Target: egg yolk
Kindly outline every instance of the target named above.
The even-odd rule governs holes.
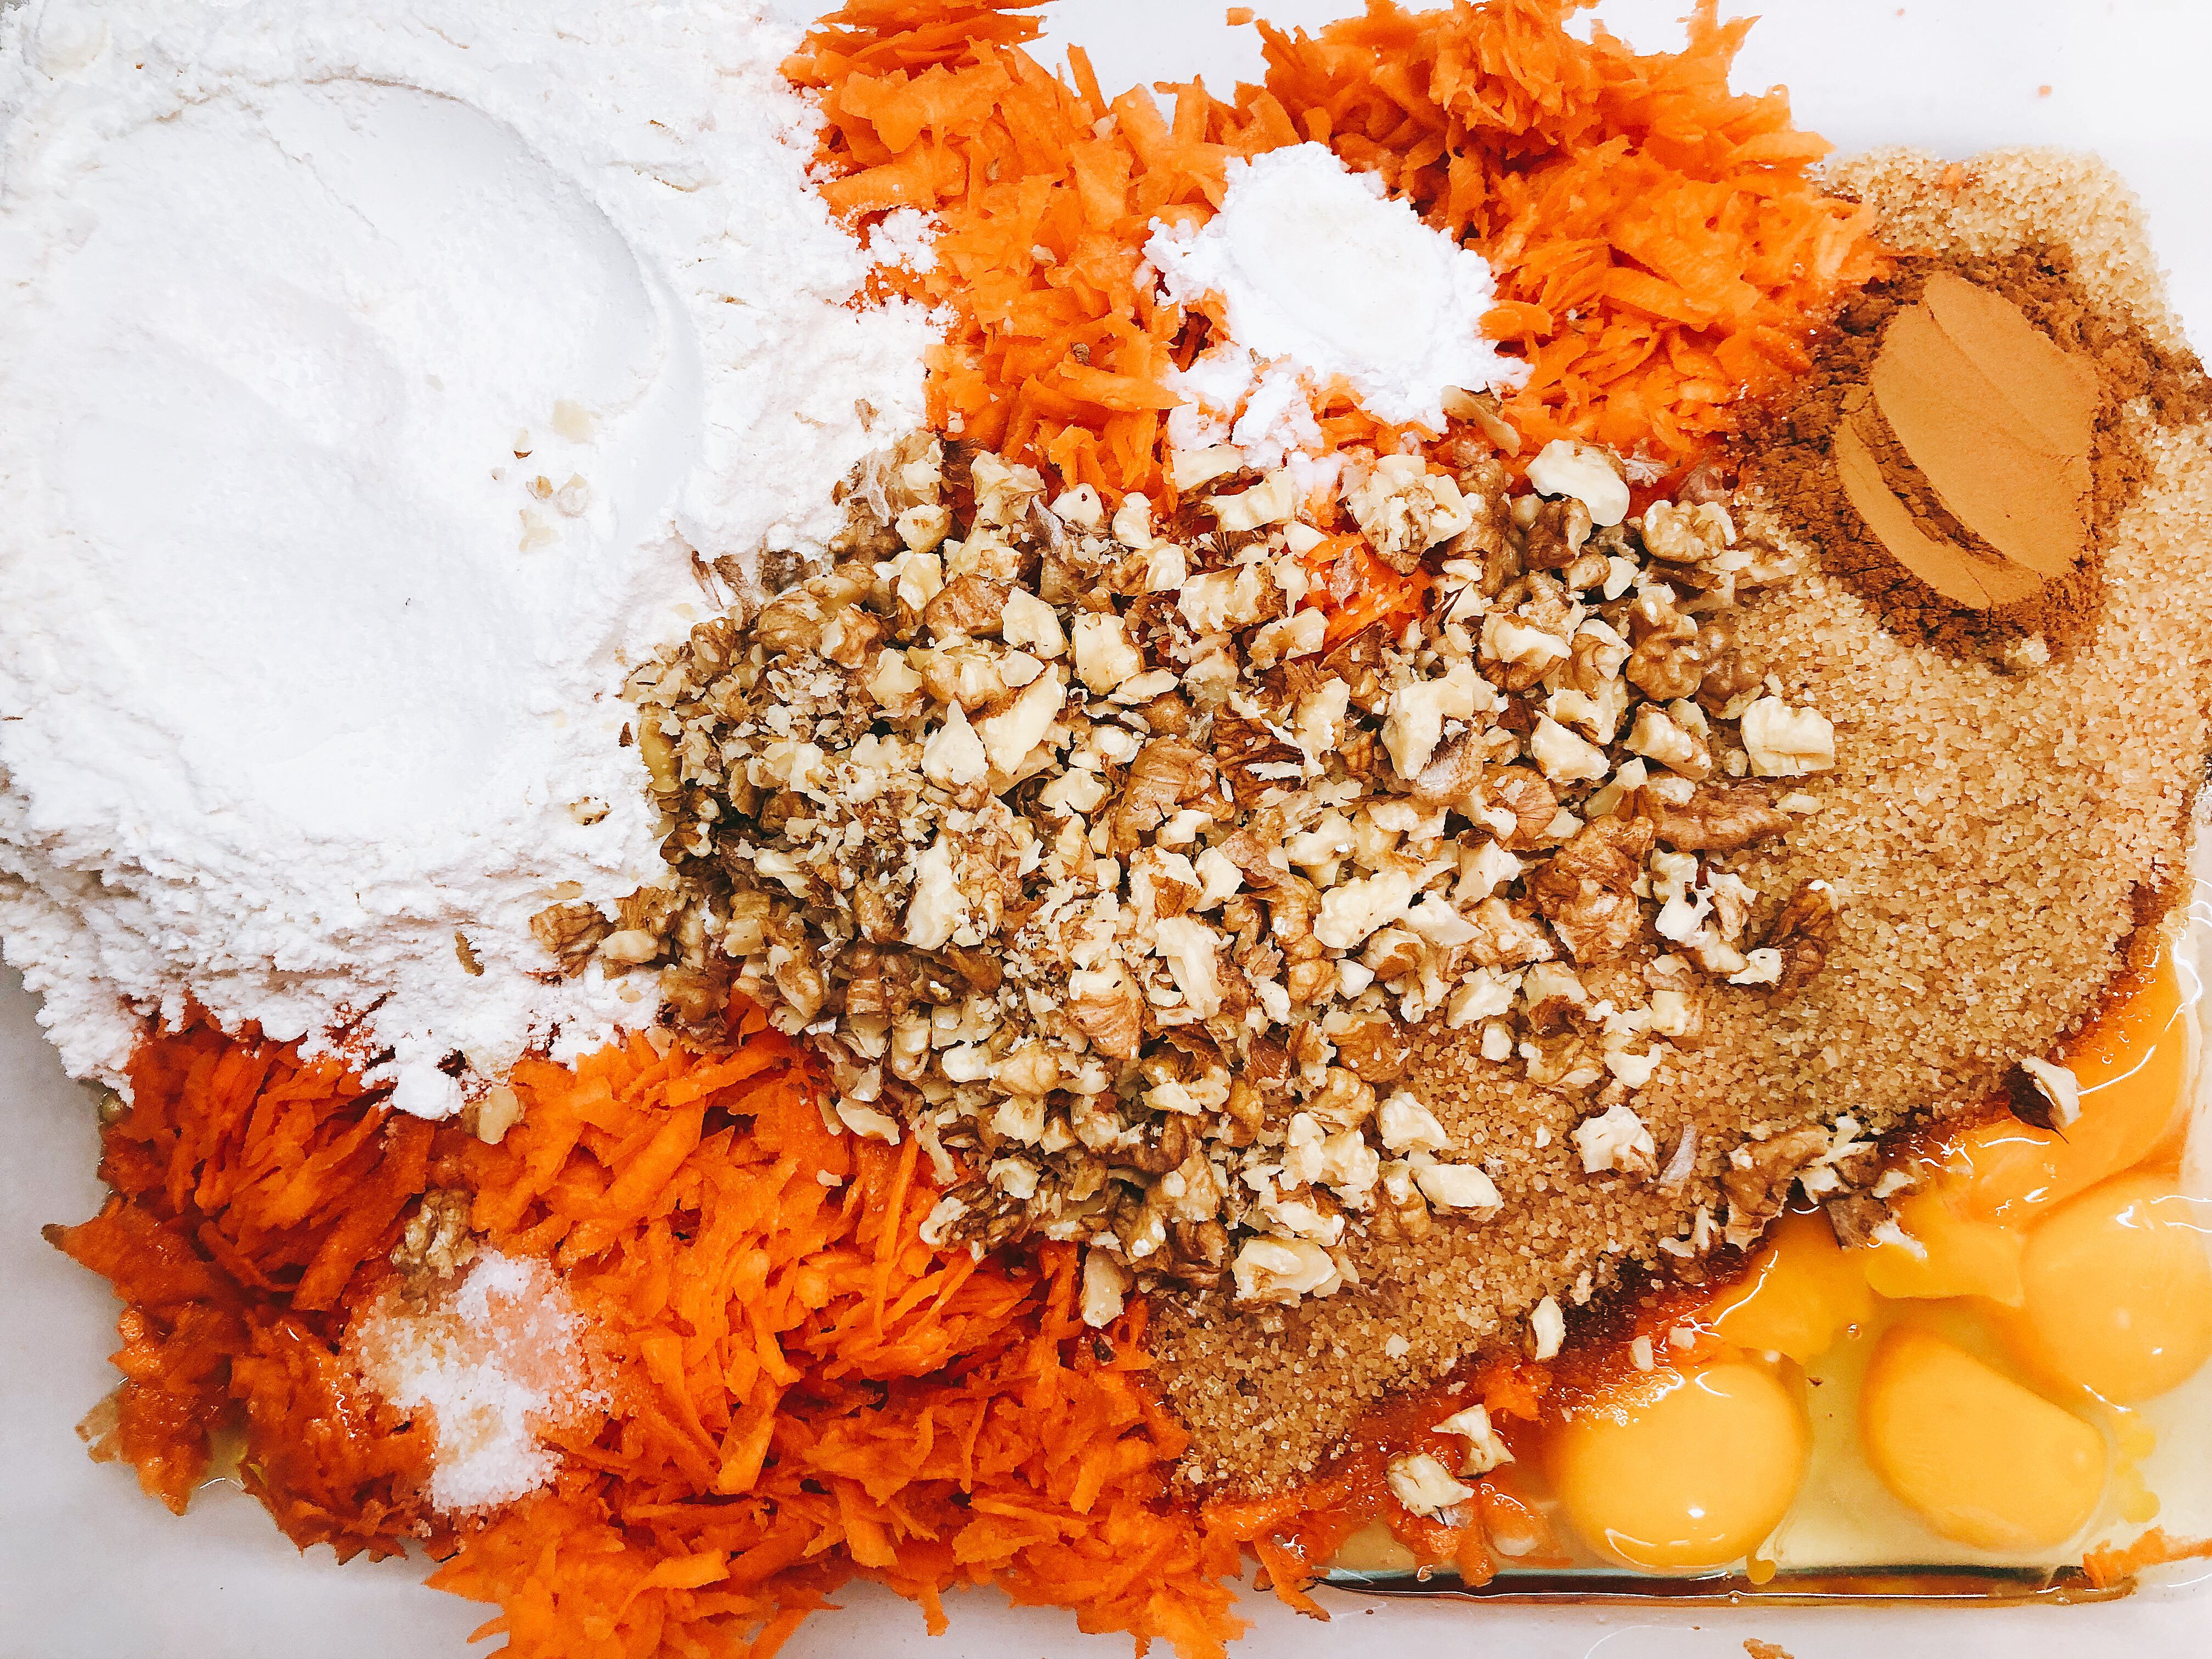
[[[1838,1244],[1831,1224],[1820,1215],[1800,1213],[1783,1217],[1741,1284],[1726,1294],[1708,1313],[1715,1335],[1747,1351],[1778,1351],[1802,1364],[1811,1361],[1871,1314],[1872,1297],[1859,1265]]]
[[[1687,1371],[1659,1371],[1633,1379],[1571,1413],[1555,1433],[1549,1453],[1555,1488],[1571,1523],[1593,1549],[1640,1570],[1674,1574],[1713,1571],[1749,1555],[1778,1526],[1802,1482],[1808,1455],[1808,1431],[1798,1403],[1771,1371],[1746,1361],[1726,1360]]]
[[[2016,1229],[1959,1215],[1946,1194],[1934,1191],[1913,1194],[1895,1206],[1902,1238],[1868,1245],[1853,1253],[1861,1259],[1866,1281],[1875,1293],[1890,1299],[1937,1299],[1978,1295],[2007,1306],[2018,1306],[2022,1297],[2020,1263],[2026,1241]]]
[[[1960,1135],[1948,1161],[1965,1216],[1977,1220],[2021,1221],[2034,1209],[2057,1204],[2115,1174],[2141,1163],[2172,1132],[2181,1114],[2187,1076],[2194,984],[2185,985],[2169,945],[2135,991],[2071,1043],[2063,1057],[2081,1085],[2081,1115],[2060,1133],[2005,1119],[1977,1126]]]
[[[2024,1302],[2007,1328],[2025,1364],[2042,1376],[2088,1391],[2114,1404],[2130,1404],[2162,1394],[2185,1381],[2212,1355],[2212,1261],[2206,1247],[2212,1232],[2212,1205],[2181,1195],[2166,1177],[2132,1174],[2106,1182],[2055,1210],[2033,1230],[2021,1260]]]
[[[2094,1427],[1948,1342],[1926,1332],[1900,1326],[1881,1339],[1865,1376],[1860,1406],[1861,1442],[1869,1463],[1889,1490],[1944,1538],[1989,1550],[2021,1550],[2056,1545],[2075,1534],[2095,1511],[2104,1490],[2107,1455],[2104,1440]]]

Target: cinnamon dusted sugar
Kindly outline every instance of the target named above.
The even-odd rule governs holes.
[[[1442,1228],[1418,1243],[1370,1242],[1358,1260],[1359,1291],[1294,1310],[1241,1314],[1219,1302],[1156,1310],[1162,1381],[1194,1437],[1191,1471],[1212,1491],[1278,1487],[1316,1474],[1386,1392],[1431,1381],[1462,1358],[1524,1346],[1527,1316],[1547,1295],[1569,1310],[1571,1339],[1585,1327],[1576,1292],[1600,1297],[1628,1264],[1666,1264],[1699,1207],[1717,1201],[1726,1153],[1748,1133],[1831,1121],[1846,1109],[1875,1131],[1972,1109],[1995,1091],[2007,1069],[2092,1016],[2137,930],[2161,912],[2184,866],[2191,805],[2212,734],[2212,422],[2188,418],[2196,394],[2179,379],[2135,422],[2136,484],[2109,519],[2094,594],[2098,623],[2054,663],[2006,667],[1893,629],[1841,575],[1817,570],[1746,620],[1746,643],[1772,665],[1784,696],[1834,717],[1838,769],[1806,783],[1811,808],[1780,849],[1736,860],[1745,878],[1769,893],[1820,876],[1851,888],[1826,970],[1790,1001],[1728,992],[1708,1009],[1704,1046],[1654,1079],[1637,1103],[1664,1162],[1695,1128],[1689,1171],[1676,1191],[1616,1172],[1585,1177],[1567,1142],[1583,1103],[1505,1077],[1472,1054],[1464,1033],[1428,1030],[1408,1066],[1454,1140],[1481,1146],[1509,1202],[1486,1223]],[[1905,159],[1845,167],[1842,176],[1887,215],[1890,241],[1912,253],[2017,256],[2031,243],[2072,242],[2071,302],[2170,365],[2180,356],[2132,210],[2108,173],[2071,158],[2010,156],[1967,166],[1979,185],[1938,192],[1939,166]]]
[[[2043,147],[1997,150],[1959,163],[1904,147],[1885,147],[1833,163],[1824,181],[1831,190],[1875,209],[1884,244],[1899,253],[1972,257],[2046,246],[2066,248],[2082,288],[2105,317],[2140,329],[2153,344],[2170,353],[2186,353],[2189,346],[2178,319],[2167,305],[2138,203],[2122,178],[2094,156]]]
[[[1814,369],[1751,424],[1739,448],[1746,482],[1767,496],[1793,532],[1820,549],[1823,568],[1844,579],[1890,623],[1952,651],[2008,651],[2032,635],[2062,654],[2094,628],[2106,547],[2115,516],[2141,489],[2145,466],[2140,430],[2200,419],[2212,407],[2196,359],[2156,338],[2126,307],[2092,303],[2067,249],[2041,246],[1996,253],[1921,255],[1900,259],[1895,275],[1847,303],[1817,352]],[[1930,285],[1962,280],[2004,301],[2096,378],[2094,429],[2076,536],[2087,529],[2077,562],[2032,570],[2008,558],[1958,518],[1869,392],[1869,384],[1896,359],[1899,320],[1917,321]],[[1968,556],[1954,563],[1970,588],[1975,574],[1987,572],[1996,603],[1970,604],[1927,561],[1958,549]],[[1983,448],[1994,471],[2006,458],[1988,420],[1978,420],[1964,449]],[[1852,462],[1869,453],[1880,482],[1853,495]]]

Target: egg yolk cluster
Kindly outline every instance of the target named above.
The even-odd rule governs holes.
[[[1816,1212],[1784,1218],[1746,1274],[1634,1370],[1577,1392],[1543,1428],[1540,1465],[1567,1522],[1599,1557],[1650,1573],[1709,1572],[1753,1559],[1796,1500],[1812,1454],[1804,1368],[1858,1347],[1855,1405],[1859,1454],[1881,1482],[1924,1527],[1952,1542],[1989,1552],[2049,1551],[2077,1538],[2105,1506],[2116,1464],[2112,1427],[2118,1413],[2180,1385],[2212,1356],[2212,1205],[2181,1191],[2192,1001],[2170,956],[2063,1057],[2081,1088],[2079,1117],[2050,1131],[2008,1118],[1974,1126],[1917,1160],[1915,1186],[1877,1242],[1846,1250]]]

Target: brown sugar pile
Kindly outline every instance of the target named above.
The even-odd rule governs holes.
[[[2098,163],[2051,153],[2014,153],[1957,167],[1895,151],[1850,163],[1834,182],[1875,206],[1910,271],[1978,260],[2060,344],[2085,344],[2108,380],[2130,350],[2148,367],[2107,410],[2085,520],[2096,528],[2069,603],[2046,598],[2036,625],[2073,629],[2049,657],[1960,648],[1973,628],[1926,621],[1959,610],[1938,596],[1905,605],[1836,556],[1833,519],[1811,568],[1784,599],[1747,613],[1741,631],[1790,702],[1816,705],[1836,721],[1837,769],[1808,781],[1787,842],[1738,859],[1738,872],[1770,893],[1824,879],[1849,893],[1826,970],[1792,1000],[1728,993],[1707,1004],[1701,1045],[1656,1077],[1637,1102],[1664,1165],[1657,1177],[1586,1173],[1570,1136],[1585,1103],[1481,1061],[1458,1032],[1425,1029],[1407,1068],[1455,1143],[1480,1148],[1508,1203],[1482,1224],[1362,1247],[1358,1289],[1293,1308],[1242,1313],[1219,1297],[1155,1311],[1161,1380],[1194,1437],[1190,1469],[1212,1491],[1282,1486],[1319,1470],[1376,1401],[1486,1351],[1527,1351],[1530,1315],[1549,1299],[1577,1318],[1632,1266],[1662,1270],[1695,1257],[1698,1231],[1763,1178],[1759,1152],[1835,1137],[1840,1116],[1869,1135],[1979,1105],[2022,1055],[2039,1055],[2094,1013],[2136,927],[2165,908],[2184,867],[2192,808],[2212,736],[2212,424],[2203,420],[2203,386],[2164,306],[2133,200]],[[1765,530],[1787,535],[1786,509]]]

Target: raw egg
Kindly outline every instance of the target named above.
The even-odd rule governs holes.
[[[1780,1352],[1802,1364],[1812,1361],[1870,1315],[1873,1299],[1859,1264],[1838,1246],[1829,1222],[1817,1213],[1787,1215],[1775,1225],[1770,1240],[1738,1285],[1727,1291],[1708,1314],[1715,1335],[1742,1349]]]
[[[1869,1463],[1889,1490],[1944,1538],[1988,1550],[2013,1551],[2056,1545],[2075,1534],[2095,1511],[2104,1490],[2107,1455],[2104,1439],[2091,1425],[1938,1336],[1902,1326],[1883,1337],[1866,1373],[1860,1405],[1861,1440]]]
[[[2008,1119],[1978,1125],[1960,1136],[1948,1164],[1959,1185],[1961,1211],[1970,1219],[2024,1220],[2027,1212],[2058,1203],[2147,1158],[2174,1130],[2181,1113],[2189,1060],[2191,1012],[2197,987],[2177,965],[2169,945],[2135,990],[2072,1042],[2063,1057],[2081,1085],[2081,1115],[2061,1132],[2040,1129]]]
[[[2021,1263],[2024,1297],[2019,1316],[2007,1324],[2024,1361],[2038,1373],[2118,1404],[2130,1404],[2164,1393],[2188,1379],[2212,1354],[2212,1261],[2205,1250],[2212,1205],[2178,1194],[2170,1177],[2130,1174],[2108,1182],[2055,1209],[2033,1230]]]
[[[1933,1191],[1913,1194],[1896,1205],[1900,1237],[1866,1246],[1853,1253],[1861,1260],[1867,1284],[1879,1295],[1891,1299],[1939,1299],[1968,1296],[1984,1297],[2006,1306],[2018,1306],[2022,1297],[2020,1263],[2026,1241],[2017,1229],[1959,1215],[1946,1193]]]
[[[1771,1370],[1744,1360],[1726,1360],[1688,1370],[1662,1370],[1632,1379],[1574,1410],[1553,1437],[1551,1462],[1556,1490],[1571,1524],[1593,1549],[1637,1569],[1686,1574],[1718,1569],[1752,1553],[1781,1522],[1804,1475],[1809,1433],[1798,1402]]]

